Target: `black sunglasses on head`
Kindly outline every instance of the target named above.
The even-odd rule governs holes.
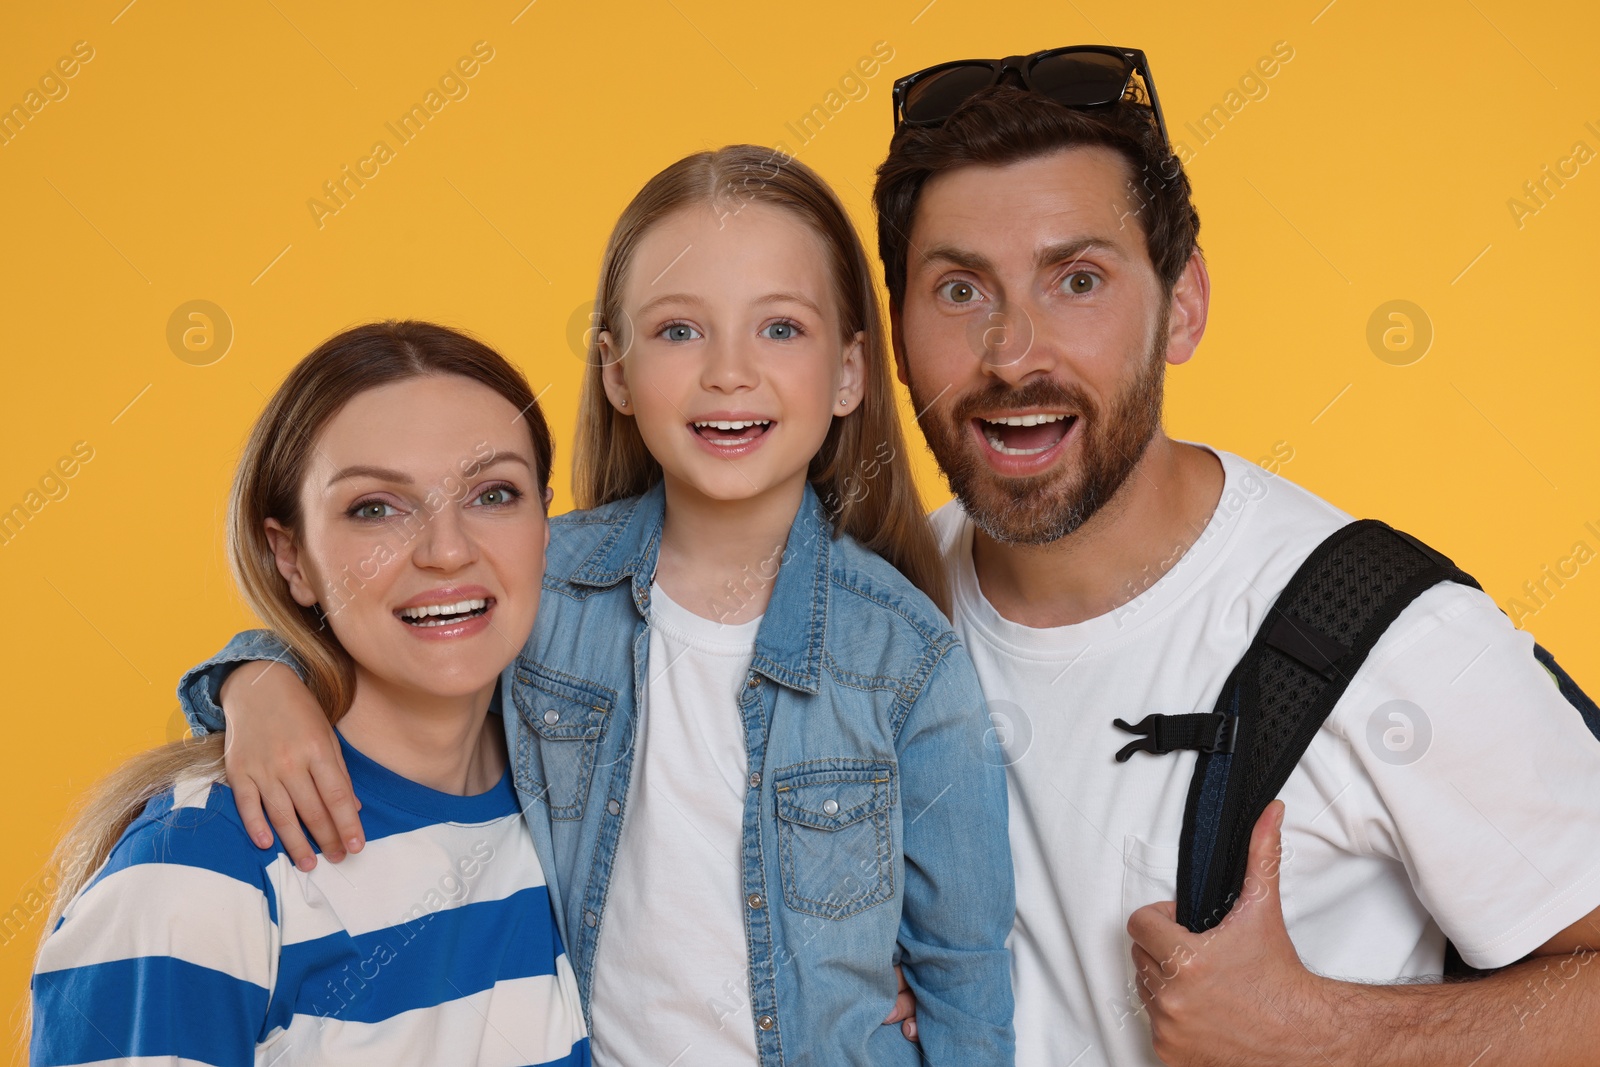
[[[1141,50],[1095,45],[1079,45],[1043,50],[1027,56],[1013,56],[998,60],[960,60],[938,64],[896,80],[893,90],[895,126],[937,126],[949,118],[962,103],[989,87],[1009,81],[1069,107],[1085,109],[1109,105],[1127,99],[1150,108],[1165,143],[1168,136],[1146,58]]]

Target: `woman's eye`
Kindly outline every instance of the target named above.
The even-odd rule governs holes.
[[[760,331],[760,335],[768,339],[784,341],[794,339],[800,332],[796,323],[781,321],[769,324]]]
[[[392,517],[398,514],[398,510],[388,503],[380,501],[364,501],[356,504],[349,510],[349,515],[354,518],[366,520],[379,520]]]
[[[1067,275],[1062,284],[1062,288],[1073,294],[1082,294],[1092,291],[1098,284],[1099,280],[1097,276],[1087,271],[1077,271]]]
[[[496,486],[483,491],[475,498],[475,502],[483,506],[494,507],[503,507],[513,502],[523,494],[509,486]]]
[[[972,302],[979,298],[979,294],[975,286],[968,282],[958,280],[945,283],[941,286],[940,291],[944,298],[953,303],[962,304]]]
[[[679,323],[674,323],[665,326],[659,335],[670,341],[685,341],[697,339],[701,336],[695,328],[687,324]]]

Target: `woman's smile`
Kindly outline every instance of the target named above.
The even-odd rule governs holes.
[[[481,586],[439,587],[417,596],[392,612],[419,640],[447,640],[475,635],[486,631],[491,626],[491,617],[498,600]]]

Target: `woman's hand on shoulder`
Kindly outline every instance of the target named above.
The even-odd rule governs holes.
[[[358,814],[361,802],[354,796],[336,733],[313,695],[291,669],[278,662],[251,662],[231,671],[219,693],[226,720],[225,770],[245,828],[259,848],[271,847],[274,827],[292,861],[303,871],[315,867],[316,857],[302,829],[302,822],[331,863],[363,848],[364,836]]]

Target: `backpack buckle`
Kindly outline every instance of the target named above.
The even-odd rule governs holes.
[[[1194,750],[1206,754],[1233,753],[1237,740],[1239,716],[1219,713],[1178,715],[1150,714],[1136,724],[1130,724],[1118,717],[1113,723],[1119,729],[1142,736],[1126,745],[1115,754],[1116,762],[1126,762],[1136,752],[1142,751],[1157,755],[1179,750]]]
[[[1237,715],[1218,715],[1222,722],[1219,723],[1211,745],[1200,749],[1200,751],[1209,754],[1231,754],[1235,750],[1240,719]]]

